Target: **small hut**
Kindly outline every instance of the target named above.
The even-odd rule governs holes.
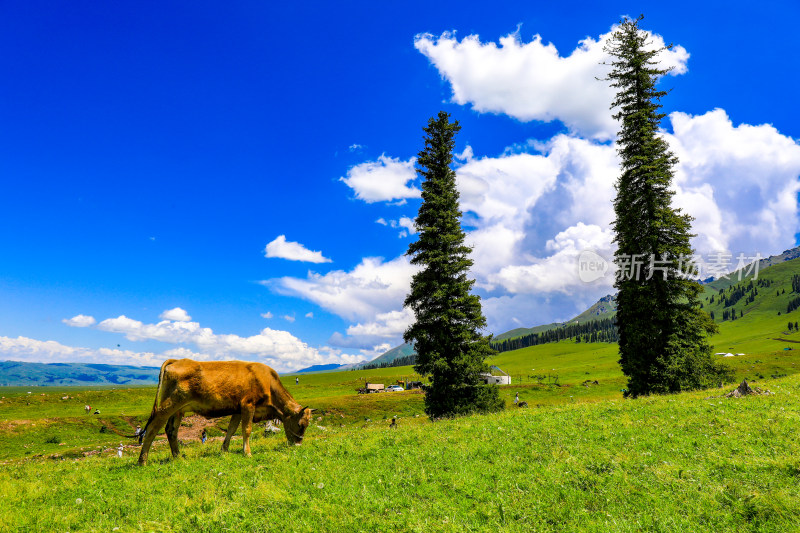
[[[510,375],[495,365],[490,365],[490,372],[480,374],[485,384],[507,385],[511,384],[511,380]]]

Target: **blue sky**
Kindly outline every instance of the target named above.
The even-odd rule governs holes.
[[[399,343],[410,316],[401,307],[412,270],[403,254],[414,236],[411,222],[420,203],[413,165],[427,119],[442,108],[460,121],[458,172],[468,237],[475,248],[475,277],[492,333],[567,319],[612,290],[610,276],[586,284],[577,279],[577,253],[588,248],[606,257],[613,253],[609,228],[616,164],[608,87],[601,81],[602,39],[623,15],[639,15],[640,2],[587,2],[579,8],[528,2],[509,3],[429,2],[274,5],[263,2],[121,3],[4,2],[0,19],[0,199],[0,359],[53,362],[80,361],[157,365],[167,357],[234,358],[262,361],[284,372],[314,364],[366,360]],[[768,255],[796,245],[800,161],[796,24],[800,11],[796,2],[744,3],[671,2],[647,7],[642,27],[676,46],[662,60],[676,70],[664,79],[664,133],[681,162],[676,171],[676,203],[695,217],[695,249],[705,256],[717,251]]]

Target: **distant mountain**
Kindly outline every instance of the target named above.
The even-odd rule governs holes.
[[[0,386],[44,386],[85,385],[136,385],[157,384],[160,368],[156,367],[143,367],[116,365],[75,363],[34,363],[11,361],[0,362]]]
[[[389,363],[398,358],[408,356],[415,353],[411,345],[405,343],[391,349],[375,359],[366,363],[372,365],[374,364],[379,365],[383,363]]]
[[[320,365],[314,365],[292,372],[296,374],[306,373],[321,372],[335,370],[339,369],[346,365],[336,364],[324,364]]]
[[[594,320],[599,320],[612,317],[616,314],[617,306],[615,295],[606,295],[600,299],[586,310],[569,321],[568,321],[569,324],[576,323],[582,324]]]
[[[512,338],[515,338],[535,333],[539,333],[565,325],[562,323],[552,323],[545,325],[537,326],[530,328],[516,328],[501,334],[493,336],[492,341],[500,341]]]
[[[800,258],[800,246],[783,251],[781,254],[774,256],[770,256],[759,261],[759,270],[787,261]]]
[[[608,295],[603,297],[585,311],[573,318],[563,323],[555,323],[529,328],[516,328],[493,337],[492,341],[498,343],[505,340],[516,339],[534,334],[541,334],[547,331],[562,328],[568,325],[580,324],[584,324],[588,322],[597,321],[615,316],[617,307],[616,300],[614,295]]]
[[[333,364],[313,365],[287,374],[294,374],[311,373],[340,371],[349,370],[353,368],[356,368],[367,363],[367,361],[362,361],[358,363],[348,364]]]

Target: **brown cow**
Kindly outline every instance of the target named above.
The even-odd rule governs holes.
[[[282,420],[288,444],[301,444],[305,431],[309,424],[313,410],[303,407],[295,401],[281,383],[276,372],[265,364],[239,361],[199,362],[187,359],[164,361],[161,367],[156,397],[151,415],[145,427],[139,462],[140,466],[146,464],[149,450],[154,438],[165,424],[167,436],[173,457],[179,455],[178,432],[184,412],[193,412],[209,418],[232,415],[222,450],[227,451],[231,439],[241,420],[245,455],[251,456],[249,440],[253,422],[277,418]]]

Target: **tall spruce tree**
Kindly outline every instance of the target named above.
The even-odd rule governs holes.
[[[613,57],[609,79],[617,92],[612,108],[619,110],[613,117],[622,122],[617,141],[621,164],[621,174],[616,184],[617,194],[614,204],[616,216],[614,226],[617,249],[615,260],[618,267],[617,319],[621,368],[628,379],[627,393],[634,397],[651,393],[666,393],[703,387],[727,377],[726,368],[712,360],[708,338],[718,327],[699,304],[700,285],[684,276],[686,261],[693,253],[690,243],[692,218],[671,206],[673,193],[670,188],[676,158],[658,131],[662,117],[660,99],[667,93],[656,88],[657,81],[670,70],[658,67],[657,55],[672,46],[660,49],[650,46],[649,35],[638,27],[641,16],[637,20],[624,19],[604,48]]]
[[[419,239],[410,245],[407,255],[411,256],[411,263],[423,267],[412,279],[410,292],[404,304],[414,311],[416,321],[404,332],[404,340],[414,346],[418,355],[415,369],[419,374],[429,376],[431,383],[425,393],[425,411],[432,418],[444,417],[479,412],[497,411],[504,407],[497,386],[483,384],[480,374],[489,370],[485,358],[496,353],[489,345],[489,339],[480,332],[486,325],[479,297],[469,293],[475,281],[468,278],[468,270],[473,264],[461,225],[461,214],[455,173],[451,168],[456,133],[461,129],[457,121],[450,123],[448,114],[442,111],[425,126],[424,149],[418,153],[417,172],[422,179],[422,202],[415,223],[419,233]]]

